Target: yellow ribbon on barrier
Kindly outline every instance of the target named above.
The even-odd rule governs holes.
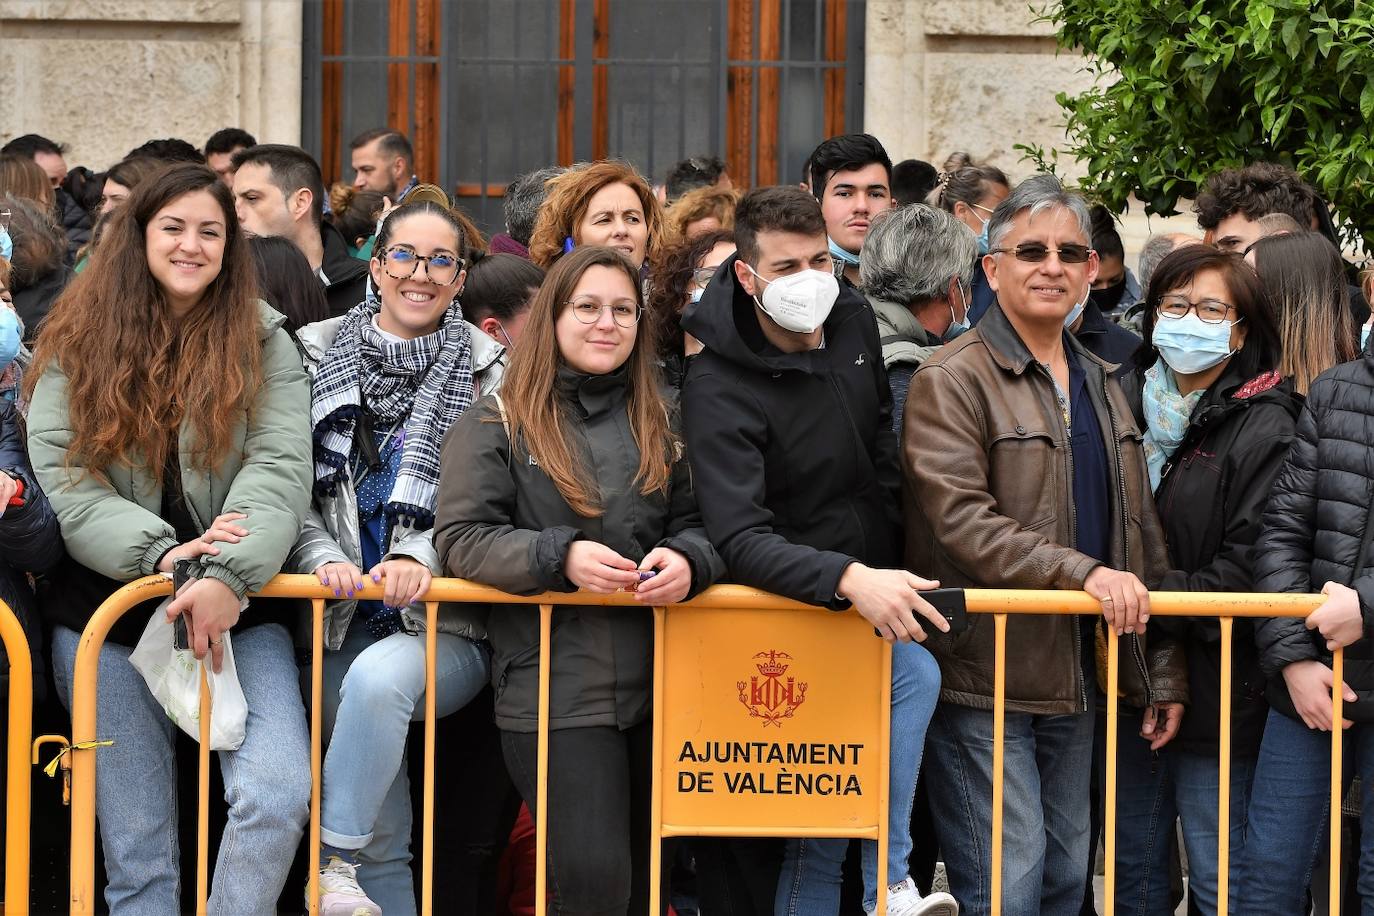
[[[63,758],[71,752],[77,750],[86,750],[114,746],[114,740],[95,740],[68,745],[58,752],[48,764],[44,765],[43,770],[48,777],[55,778],[59,766]]]

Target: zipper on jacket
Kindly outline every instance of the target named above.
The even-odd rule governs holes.
[[[1116,461],[1115,473],[1119,499],[1118,510],[1121,526],[1123,557],[1123,566],[1129,572],[1129,535],[1127,494],[1119,435],[1117,416],[1112,405],[1105,372],[1102,376],[1102,391],[1109,419],[1110,428]],[[1146,692],[1147,705],[1151,702],[1153,694],[1152,685],[1138,634],[1131,634],[1130,642],[1132,655],[1142,676]],[[1108,702],[1114,702],[1116,698],[1108,698]]]
[[[1064,437],[1064,447],[1067,474],[1066,485],[1066,504],[1069,509],[1070,520],[1069,533],[1070,547],[1077,549],[1076,538],[1076,506],[1073,499],[1072,486],[1074,474],[1070,424],[1065,422],[1065,414],[1056,403],[1054,412],[1060,422]],[[1080,699],[1081,712],[1090,710],[1086,688],[1086,673],[1083,669],[1081,628],[1076,615],[1071,622],[1075,663]],[[1052,391],[1057,399],[1057,383],[1047,367],[1036,359],[1035,365],[1051,384]],[[1069,407],[1071,412],[1072,406],[1071,401]]]

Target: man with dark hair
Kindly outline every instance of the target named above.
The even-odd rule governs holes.
[[[65,160],[66,147],[38,134],[26,134],[11,140],[0,148],[0,154],[12,154],[29,158],[43,169],[55,190],[55,201],[56,213],[68,240],[68,264],[74,259],[76,253],[90,241],[92,222],[89,212],[77,201],[64,184],[68,177],[68,167]],[[78,169],[84,180],[89,174],[86,170]]]
[[[938,183],[938,172],[934,166],[922,160],[908,159],[894,165],[892,169],[891,185],[892,195],[896,206],[904,206],[911,203],[924,203],[930,193]]]
[[[666,202],[670,204],[689,191],[699,188],[716,186],[729,189],[733,186],[725,164],[719,157],[691,157],[675,163],[669,171],[665,181]]]
[[[873,217],[892,206],[891,180],[892,162],[879,140],[868,134],[849,134],[826,139],[814,150],[809,161],[810,190],[821,203],[832,257],[843,266],[843,277],[856,286],[859,282],[860,252]]]
[[[686,309],[681,325],[706,347],[689,365],[682,393],[685,438],[705,528],[727,564],[732,581],[833,610],[852,608],[893,644],[888,878],[891,888],[876,888],[877,861],[870,847],[864,856],[865,908],[872,913],[881,890],[890,912],[952,915],[958,911],[948,894],[922,900],[908,875],[909,825],[925,731],[938,693],[938,673],[932,656],[919,644],[931,628],[948,630],[948,623],[919,594],[938,585],[897,567],[900,558],[899,477],[889,389],[876,326],[863,297],[834,278],[820,204],[799,187],[781,186],[753,190],[740,201],[736,213],[737,254],[723,263],[700,300]],[[789,840],[777,893],[780,913],[793,898],[815,901],[816,912],[837,912],[846,839]]]
[[[564,167],[555,166],[543,168],[518,176],[506,187],[503,203],[503,213],[507,231],[492,236],[488,248],[491,253],[510,253],[529,259],[529,242],[538,213],[547,195],[547,182],[566,171]]]
[[[233,179],[232,156],[239,150],[258,145],[256,139],[249,133],[239,128],[228,127],[217,131],[205,142],[204,153],[207,164],[214,170],[224,184],[232,189]]]
[[[200,151],[189,142],[178,138],[166,138],[150,140],[130,151],[125,158],[134,158],[141,157],[154,159],[164,162],[191,162],[203,164],[207,161]]]
[[[1204,240],[1225,251],[1242,252],[1262,234],[1255,223],[1262,217],[1272,213],[1286,213],[1305,228],[1319,230],[1317,208],[1321,205],[1316,192],[1291,169],[1278,163],[1259,162],[1237,169],[1225,169],[1208,178],[1194,205],[1199,225],[1204,231]]]
[[[351,165],[355,172],[354,187],[383,193],[393,204],[398,204],[408,191],[420,182],[414,171],[414,153],[410,141],[400,132],[386,128],[376,128],[362,132],[350,142]]]
[[[290,239],[305,255],[310,266],[323,284],[331,316],[341,315],[363,300],[366,291],[367,263],[349,255],[346,241],[334,226],[323,221],[322,208],[324,189],[320,168],[313,158],[301,148],[287,145],[263,144],[238,151],[231,160],[234,177],[233,189],[237,213],[244,232],[248,236],[276,236]]]

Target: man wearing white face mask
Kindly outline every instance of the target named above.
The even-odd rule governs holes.
[[[882,890],[890,913],[954,916],[958,908],[947,894],[921,898],[908,874],[909,822],[926,727],[938,692],[938,668],[920,641],[949,625],[919,594],[938,584],[895,567],[900,558],[900,480],[891,425],[891,399],[873,315],[858,294],[834,278],[822,210],[815,198],[796,187],[768,187],[746,194],[736,210],[737,255],[724,263],[700,299],[686,308],[681,326],[705,347],[690,363],[682,393],[685,438],[705,529],[728,565],[730,580],[838,611],[851,606],[894,644],[888,877],[890,888],[876,888],[876,843],[864,842],[865,906],[871,913]],[[776,897],[775,914],[836,914],[846,840],[789,840]]]

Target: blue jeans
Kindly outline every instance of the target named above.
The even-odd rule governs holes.
[[[357,851],[358,877],[363,888],[388,916],[414,914],[416,905],[410,853],[412,806],[404,759],[409,724],[424,717],[425,636],[397,633],[379,640],[355,620],[339,650],[324,652],[322,727],[328,744],[322,771],[321,842],[342,850]],[[454,634],[438,633],[436,663],[436,711],[439,717],[453,713],[470,701],[489,680],[489,655],[482,645]]]
[[[1329,840],[1326,831],[1330,786],[1330,733],[1311,730],[1300,721],[1270,709],[1255,772],[1249,812],[1247,844],[1240,871],[1234,912],[1250,916],[1285,916],[1306,911],[1306,893],[1320,848]],[[1343,735],[1344,763],[1342,773],[1346,783],[1357,772],[1364,787],[1374,786],[1374,728],[1356,724]],[[1362,837],[1357,886],[1365,916],[1374,915],[1374,798],[1366,787],[1361,818]]]
[[[244,743],[234,752],[218,752],[229,807],[208,902],[209,913],[227,916],[272,916],[309,816],[310,782],[308,727],[297,687],[297,672],[291,640],[283,626],[266,624],[232,632],[232,646],[237,672],[248,710]],[[100,652],[96,734],[115,743],[96,752],[96,806],[109,883],[104,893],[112,916],[163,916],[180,911],[180,866],[177,831],[174,725],[148,690],[143,678],[127,661],[132,648],[106,643]],[[59,625],[53,633],[53,663],[60,699],[70,709],[75,661],[80,635]]]
[[[895,643],[892,648],[892,687],[890,743],[888,883],[897,883],[907,878],[911,849],[910,820],[927,730],[939,694],[940,674],[938,663],[924,647],[917,643]],[[845,839],[800,839],[787,842],[775,903],[776,916],[834,916],[840,903],[841,869],[849,841]],[[861,844],[865,909],[876,908],[877,882],[877,842],[865,839]]]
[[[1009,713],[1005,717],[1004,773],[1003,910],[1004,916],[1077,916],[1083,903],[1089,840],[1089,800],[1094,718],[1093,712],[1051,716]],[[941,702],[930,723],[926,768],[927,784],[952,892],[965,916],[983,916],[991,911],[991,875],[993,715],[988,711]]]
[[[1168,746],[1155,755],[1137,732],[1141,711],[1122,708],[1118,741],[1116,866],[1117,881],[1116,916],[1171,916],[1170,856],[1175,819],[1181,821],[1188,864],[1188,886],[1192,901],[1203,916],[1217,913],[1218,883],[1218,821],[1219,761],[1217,756],[1191,753]],[[1247,912],[1237,908],[1236,880],[1245,850],[1250,786],[1255,770],[1255,760],[1233,757],[1231,766],[1229,863],[1232,877],[1229,912]]]

